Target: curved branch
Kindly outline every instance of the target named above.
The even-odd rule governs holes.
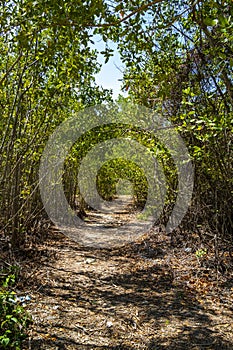
[[[164,0],[155,0],[148,3],[149,4],[144,4],[133,11],[126,16],[117,21],[109,23],[98,24],[90,23],[85,24],[80,27],[91,28],[103,28],[116,26],[123,22],[124,22],[131,17],[136,14],[144,11],[151,6],[158,3],[162,2]],[[68,19],[65,21],[54,23],[50,23],[48,26],[80,26],[80,24],[76,22],[75,22]],[[42,28],[47,28],[47,26],[42,26],[44,27]]]

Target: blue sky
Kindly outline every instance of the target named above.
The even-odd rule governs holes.
[[[105,61],[104,57],[100,54],[99,53],[98,59],[101,64],[103,64],[101,71],[96,75],[96,83],[104,88],[109,89],[113,89],[113,94],[114,100],[120,94],[121,94],[125,96],[126,94],[121,92],[120,88],[122,84],[123,83],[119,80],[122,79],[123,75],[122,70],[123,72],[124,67],[123,63],[121,61],[119,53],[117,51],[117,45],[114,43],[109,43],[108,46],[113,49],[114,49],[114,54],[105,65],[104,61]],[[94,47],[99,51],[103,51],[105,48],[105,44],[100,38],[96,37],[96,39]]]

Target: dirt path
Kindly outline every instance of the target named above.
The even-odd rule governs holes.
[[[39,349],[43,350],[54,349],[126,349],[187,349],[229,349],[233,349],[233,307],[232,302],[233,290],[229,275],[220,278],[217,285],[213,270],[201,267],[194,252],[181,247],[175,249],[170,246],[169,237],[155,230],[150,235],[146,235],[139,240],[118,249],[104,249],[84,248],[57,232],[52,232],[51,237],[38,248],[40,254],[31,265],[24,291],[32,297],[26,308],[32,313],[34,322],[29,339],[25,344],[25,349]],[[114,220],[119,221],[129,220],[131,214],[127,211]],[[102,220],[92,212],[92,222]],[[222,290],[217,295],[217,290]]]

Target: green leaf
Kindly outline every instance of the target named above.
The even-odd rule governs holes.
[[[218,19],[215,19],[209,18],[208,17],[204,19],[204,24],[206,24],[208,26],[214,26],[218,24]]]

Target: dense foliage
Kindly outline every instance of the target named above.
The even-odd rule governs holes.
[[[167,1],[159,0],[146,2],[141,0],[129,1],[63,1],[19,0],[1,2],[0,46],[1,58],[0,66],[1,72],[0,86],[1,100],[0,130],[2,134],[0,159],[1,165],[0,176],[1,230],[11,235],[13,246],[25,237],[26,232],[33,231],[44,212],[38,189],[38,170],[40,157],[47,140],[55,127],[72,114],[88,106],[111,100],[110,92],[95,86],[94,75],[100,69],[96,50],[92,48],[97,33],[107,45],[103,54],[107,61],[112,52],[109,40],[116,41],[125,66],[124,85],[129,92],[129,98],[137,103],[153,108],[170,119],[185,139],[196,168],[195,191],[192,210],[188,221],[198,229],[203,224],[212,231],[226,235],[230,234],[233,226],[232,199],[233,190],[232,175],[232,111],[233,93],[232,76],[233,58],[232,1],[211,0],[201,1],[184,0]],[[66,165],[65,190],[70,203],[74,202],[78,192],[75,174],[82,154],[98,141],[92,134],[91,141],[82,141],[82,151],[77,147],[73,149]],[[102,169],[98,182],[100,192],[109,199],[114,193],[117,181],[113,176],[121,177],[119,167],[126,167],[121,161],[114,165],[117,171],[112,174],[113,163]],[[172,188],[176,182],[176,174],[167,150],[157,144],[156,152],[160,147],[159,157]],[[134,181],[139,202],[144,202],[146,187],[142,174],[135,169],[133,164],[128,164],[128,179],[132,180],[132,172],[139,176]],[[171,206],[175,199],[175,191],[170,191]],[[110,177],[112,182],[111,188],[105,186]],[[152,141],[145,141],[149,147],[155,147]],[[120,136],[120,128],[114,135]],[[140,135],[141,143],[144,136]]]
[[[233,10],[232,1],[181,1],[162,1],[148,8],[147,12],[139,13],[124,24],[125,32],[119,44],[123,59],[126,65],[125,78],[125,85],[133,99],[140,103],[153,108],[169,118],[177,127],[187,144],[195,166],[195,190],[191,212],[186,221],[186,228],[188,223],[191,230],[197,230],[204,225],[204,229],[224,236],[231,237],[233,225],[232,199],[233,191],[233,149],[232,145],[233,117],[233,83],[232,79],[233,63],[233,27],[232,22]]]
[[[11,266],[9,271],[3,271],[6,272],[0,280],[0,347],[3,349],[11,349],[20,350],[21,348],[22,340],[25,339],[26,335],[27,328],[31,321],[30,317],[27,313],[24,308],[19,302],[16,297],[16,294],[13,289],[17,275],[17,269],[15,266]]]
[[[1,226],[4,231],[12,235],[12,241],[14,245],[19,244],[19,240],[23,239],[25,232],[33,227],[34,223],[39,220],[42,207],[38,190],[38,166],[41,154],[48,138],[54,128],[63,120],[73,113],[90,104],[95,104],[110,98],[109,93],[95,86],[94,75],[98,70],[97,54],[88,44],[93,36],[93,32],[89,27],[88,22],[98,21],[105,12],[104,8],[98,10],[94,4],[90,6],[86,2],[64,3],[62,7],[58,3],[37,1],[6,1],[1,3],[0,45],[1,59],[0,67],[1,71],[0,89],[1,93],[0,129],[2,134],[0,158],[1,167],[0,176]],[[72,14],[77,24],[73,25],[65,17]]]

